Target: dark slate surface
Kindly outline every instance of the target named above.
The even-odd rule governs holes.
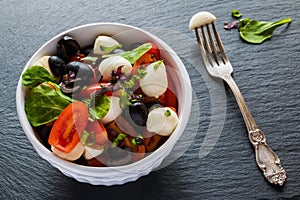
[[[1,127],[0,158],[0,199],[109,199],[300,199],[300,120],[299,116],[300,112],[300,46],[300,0],[234,1],[226,0],[184,1],[180,0],[168,1],[129,1],[105,0],[41,1],[29,0],[25,1],[3,0],[0,4],[0,38],[1,94],[0,123]],[[105,187],[80,183],[63,175],[46,161],[39,157],[24,134],[17,117],[15,105],[15,92],[18,78],[26,62],[42,44],[60,32],[76,26],[94,22],[119,22],[144,28],[161,37],[176,51],[186,66],[191,77],[194,95],[193,106],[198,110],[192,119],[186,133],[189,137],[183,138],[187,143],[184,154],[173,163],[134,182],[119,186]],[[193,32],[188,31],[189,18],[195,13],[203,9],[214,13],[218,19],[216,24],[234,69],[234,76],[258,124],[267,136],[268,143],[279,156],[288,176],[286,184],[282,187],[276,187],[267,183],[256,165],[252,148],[247,138],[247,133],[240,113],[231,92],[218,80],[210,78],[203,68]],[[282,27],[275,31],[273,38],[261,45],[252,45],[242,42],[236,29],[228,32],[222,29],[223,22],[232,20],[230,13],[232,9],[238,9],[247,17],[268,21],[273,21],[290,16],[294,22],[287,28]],[[199,159],[199,151],[206,139],[216,144],[206,156],[205,148]],[[218,112],[213,111],[213,102],[221,105]]]

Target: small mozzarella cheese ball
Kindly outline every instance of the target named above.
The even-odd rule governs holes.
[[[40,66],[44,67],[48,71],[50,75],[55,77],[52,72],[50,68],[48,60],[49,60],[50,56],[44,56],[40,58],[31,65],[34,66]]]
[[[210,24],[216,20],[216,17],[212,14],[211,13],[206,11],[201,11],[203,12],[199,12],[194,15],[191,19],[189,25],[189,29],[192,30],[198,27],[202,27],[201,26],[206,24]]]
[[[79,142],[71,151],[67,153],[62,151],[58,149],[53,146],[51,146],[51,149],[53,153],[62,158],[66,160],[73,161],[79,159],[80,157],[83,153],[85,148],[82,142]]]
[[[149,132],[153,132],[158,134],[162,136],[168,136],[172,134],[177,125],[179,120],[176,112],[171,109],[172,108],[166,107],[162,107],[154,109],[149,113],[146,125]]]
[[[116,119],[122,112],[122,108],[120,106],[120,99],[119,97],[111,96],[107,98],[110,100],[110,107],[108,113],[104,116],[105,117],[101,119],[101,122],[104,124],[106,124]]]
[[[119,42],[112,38],[108,36],[98,36],[95,41],[94,44],[93,53],[95,54],[99,54],[101,55],[110,53],[116,49],[117,48],[121,48],[122,46]]]
[[[83,154],[85,159],[88,160],[92,159],[92,158],[96,157],[101,154],[102,154],[104,150],[103,148],[101,149],[96,149],[86,146],[85,147],[84,154]]]
[[[132,66],[130,62],[126,59],[120,56],[113,56],[111,57],[106,58],[100,63],[99,68],[99,70],[102,76],[104,81],[109,81],[112,77],[112,71],[118,69],[118,67],[122,66],[121,72],[126,75],[128,76],[131,74]]]
[[[167,90],[168,84],[166,68],[163,62],[162,61],[158,61],[148,65],[145,69],[146,71],[146,75],[141,79],[139,81],[140,86],[142,90],[147,96],[152,97],[158,98],[161,95]]]

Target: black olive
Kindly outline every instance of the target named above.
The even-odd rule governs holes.
[[[93,53],[93,49],[94,45],[92,44],[90,45],[88,45],[82,48],[80,52],[86,56],[91,56]]]
[[[135,144],[138,145],[144,145],[145,144],[144,141],[143,137],[139,137],[139,136],[135,138],[134,137]]]
[[[137,101],[132,103],[124,110],[123,114],[124,116],[131,125],[136,129],[142,128],[146,126],[146,123],[148,115],[148,110],[144,103],[140,102],[141,101]]]
[[[65,64],[64,60],[57,56],[50,56],[48,60],[49,65],[52,73],[57,77],[60,77],[65,74]]]
[[[94,73],[92,69],[92,68],[85,64],[81,62],[73,61],[74,62],[69,62],[69,63],[65,65],[65,73],[66,73],[72,78],[70,79],[77,77],[75,78],[79,80],[80,78],[81,80],[86,82],[86,85],[90,84],[85,81],[87,81],[92,78],[94,77]],[[75,77],[71,77],[74,76],[76,76]]]
[[[64,69],[65,73],[62,78],[62,84],[60,88],[63,93],[67,95],[71,95],[78,92],[84,86],[89,85],[91,84],[90,80],[95,77],[94,76],[94,72],[92,68],[85,64],[80,62],[74,61],[65,65]]]
[[[157,100],[153,100],[155,101],[152,101],[145,103],[146,107],[147,107],[149,112],[154,109],[156,108],[163,107],[159,101]]]
[[[65,36],[60,40],[58,41],[57,46],[57,55],[61,57],[66,61],[67,61],[74,55],[80,52],[81,48],[77,41],[73,38],[69,36]]]
[[[72,79],[74,80],[64,81],[63,80],[61,87],[60,85],[60,89],[64,94],[69,96],[80,91],[82,87],[83,86],[78,83],[77,84],[76,81],[78,82],[82,80],[80,78],[79,81],[76,79]],[[74,84],[76,83],[76,85]]]

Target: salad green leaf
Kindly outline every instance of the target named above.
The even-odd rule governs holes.
[[[61,92],[59,87],[57,84],[50,82],[46,82],[39,85],[30,90],[26,99],[25,100],[25,111],[28,119],[31,124],[36,127],[53,121],[58,118],[59,114],[72,102],[72,99]]]
[[[250,43],[253,43],[258,44],[263,42],[267,39],[271,38],[273,33],[277,27],[291,22],[291,18],[287,18],[273,22],[267,22],[255,20],[251,20],[247,18],[246,17],[247,21],[243,20],[241,24],[239,24],[239,28],[240,36],[246,41]]]
[[[130,51],[126,51],[118,54],[111,54],[103,56],[104,57],[106,57],[118,55],[123,57],[128,60],[131,64],[133,64],[143,55],[152,48],[152,44],[150,43],[145,43]]]
[[[32,66],[25,71],[22,76],[22,82],[23,86],[27,87],[32,88],[42,83],[47,81],[56,82],[56,78],[50,75],[50,73],[44,67],[35,65],[36,66]]]
[[[95,96],[95,97],[92,101],[90,106],[89,107],[89,112],[92,117],[96,119],[102,119],[108,113],[110,106],[110,100],[104,95],[97,95],[99,96]]]

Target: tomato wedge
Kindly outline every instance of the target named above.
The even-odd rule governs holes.
[[[88,122],[88,108],[84,103],[80,102],[73,102],[64,109],[55,122],[52,128],[48,139],[48,143],[58,149],[64,152],[68,153],[80,142],[80,138],[83,130],[85,129]]]

